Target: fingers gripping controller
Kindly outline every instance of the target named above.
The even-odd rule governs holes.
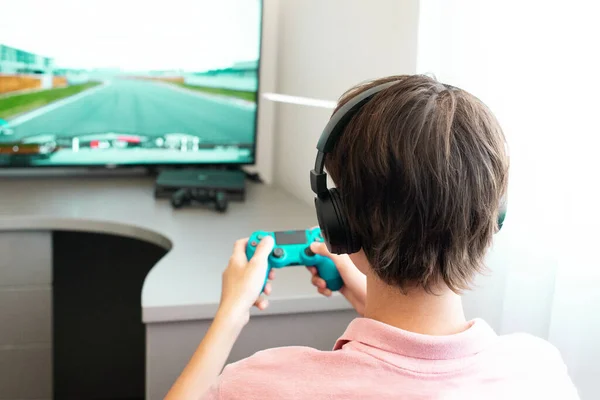
[[[311,243],[317,241],[322,242],[323,238],[319,227],[314,229],[297,231],[283,231],[275,232],[259,231],[255,232],[250,236],[246,250],[246,254],[249,260],[254,255],[257,246],[261,239],[268,235],[273,237],[275,241],[275,245],[268,259],[269,266],[265,280],[265,285],[271,268],[280,268],[296,266],[316,266],[319,275],[327,284],[327,288],[333,291],[339,290],[343,285],[342,279],[335,265],[331,259],[314,253],[310,248]]]

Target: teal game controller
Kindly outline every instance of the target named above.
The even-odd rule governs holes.
[[[325,280],[328,288],[333,291],[339,290],[343,285],[343,281],[333,261],[329,258],[313,253],[310,248],[311,243],[316,242],[323,242],[320,228],[315,228],[308,230],[276,231],[277,232],[259,231],[254,232],[249,238],[246,250],[247,258],[251,259],[255,252],[258,245],[263,238],[267,236],[273,237],[275,243],[272,251],[268,258],[268,268],[265,285],[271,268],[280,268],[296,266],[315,266],[320,277]]]

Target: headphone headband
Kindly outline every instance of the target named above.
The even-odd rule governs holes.
[[[311,187],[314,193],[318,195],[323,195],[328,192],[327,183],[327,176],[324,171],[325,159],[325,155],[333,150],[335,144],[345,129],[348,124],[358,111],[374,96],[378,93],[396,84],[398,81],[387,82],[364,91],[353,97],[348,101],[334,113],[325,127],[318,142],[317,147],[318,151],[314,168],[311,172]]]
[[[320,153],[330,153],[333,149],[334,145],[342,134],[346,126],[363,105],[369,101],[373,96],[397,83],[399,81],[392,81],[377,86],[364,91],[353,97],[348,101],[333,114],[325,127],[317,144],[317,148]],[[319,172],[323,172],[324,168],[324,156],[322,160],[317,159],[315,166],[315,171]]]

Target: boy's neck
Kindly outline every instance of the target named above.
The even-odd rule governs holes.
[[[386,284],[375,276],[367,273],[367,298],[364,316],[410,332],[429,335],[447,335],[459,333],[467,329],[468,325],[464,313],[460,296],[451,291],[446,287],[437,289],[434,294],[427,293],[423,288],[411,288],[403,294],[399,289]]]

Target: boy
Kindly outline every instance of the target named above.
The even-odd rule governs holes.
[[[270,237],[263,239],[251,261],[244,256],[247,239],[238,241],[224,274],[221,302],[214,323],[166,399],[370,399],[487,399],[578,398],[558,351],[545,341],[524,334],[499,336],[482,320],[465,320],[460,295],[483,269],[484,257],[499,226],[499,212],[506,194],[509,163],[502,130],[488,108],[471,94],[425,76],[392,76],[354,88],[342,97],[338,109],[357,95],[377,87],[390,85],[374,94],[347,123],[332,152],[326,155],[325,165],[338,190],[347,227],[361,247],[350,255],[331,255],[326,244],[312,244],[313,252],[331,257],[345,282],[342,293],[362,317],[353,320],[330,353],[302,347],[268,349],[227,367],[218,376],[237,337],[248,320],[250,307],[267,308],[267,299],[259,297],[273,243]],[[317,290],[328,297],[331,293],[313,267],[309,267]],[[268,295],[271,289],[270,281],[263,292]]]

